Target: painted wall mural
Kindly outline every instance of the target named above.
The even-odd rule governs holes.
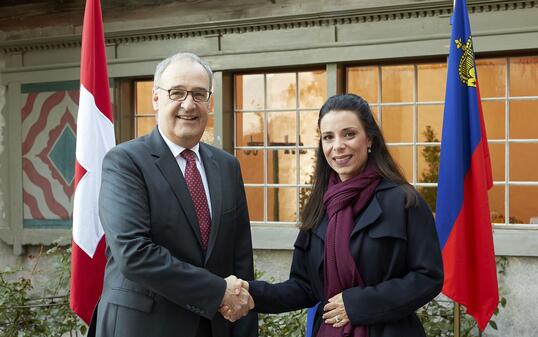
[[[21,111],[22,127],[22,164],[24,219],[24,228],[67,228],[71,227],[72,206],[74,187],[74,173],[76,134],[76,116],[78,108],[79,93],[77,80],[76,84],[71,82],[51,85],[43,84],[22,86],[22,95],[23,103]]]

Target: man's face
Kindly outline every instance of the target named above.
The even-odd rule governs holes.
[[[206,127],[208,118],[209,102],[196,102],[193,98],[192,94],[189,93],[184,101],[174,101],[170,99],[167,90],[172,89],[181,89],[191,91],[210,91],[209,77],[206,71],[200,64],[187,60],[181,60],[172,63],[165,69],[160,79],[160,83],[155,83],[155,86],[161,89],[153,89],[153,107],[157,114],[157,121],[161,131],[169,139],[173,142],[185,148],[191,148],[199,142]]]

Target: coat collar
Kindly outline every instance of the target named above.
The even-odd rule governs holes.
[[[396,187],[399,185],[397,183],[393,182],[383,179],[376,189],[373,197],[369,204],[366,207],[355,223],[355,224],[350,236],[350,240],[357,232],[367,227],[378,219],[382,213],[382,209],[376,194],[380,191]],[[328,219],[325,215],[321,223],[313,229],[313,234],[320,238],[323,242],[324,240],[328,224]]]
[[[192,229],[201,249],[202,245],[195,209],[183,175],[172,153],[157,128],[156,126],[145,140],[149,148],[151,153],[155,158],[155,164],[171,187],[174,194],[188,222]],[[213,157],[213,153],[210,146],[204,143],[199,143],[200,147],[199,150],[206,175],[210,195],[212,215],[212,226],[205,259],[206,263],[210,256],[215,243],[220,223],[220,219],[222,203],[222,190],[220,176],[220,167]]]
[[[351,241],[355,235],[363,229],[366,228],[372,224],[381,216],[383,211],[376,194],[380,191],[389,189],[399,186],[396,183],[383,179],[376,189],[373,198],[356,221],[350,236]],[[319,238],[321,243],[321,249],[324,249],[324,241],[328,224],[328,219],[325,215],[320,224],[312,230],[313,235]],[[318,270],[322,273],[324,254],[314,254],[314,264]]]

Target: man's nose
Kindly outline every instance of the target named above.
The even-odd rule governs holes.
[[[196,103],[193,98],[192,93],[189,92],[184,100],[182,101],[181,106],[184,110],[188,111],[192,111],[192,109],[194,109],[196,105]]]

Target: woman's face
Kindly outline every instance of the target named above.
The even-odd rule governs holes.
[[[326,160],[329,165],[339,176],[342,182],[359,174],[365,166],[368,156],[368,148],[371,147],[371,139],[368,138],[362,125],[358,117],[354,112],[346,110],[337,111],[331,110],[323,116],[320,122],[320,129],[322,149]]]

